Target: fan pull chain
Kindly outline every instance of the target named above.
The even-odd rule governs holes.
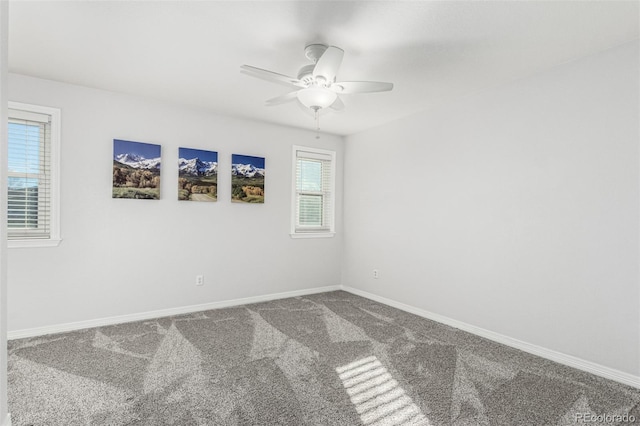
[[[320,137],[320,132],[319,134],[320,129],[319,120],[319,108],[316,108],[315,111],[316,130],[316,137],[314,138],[319,139]]]

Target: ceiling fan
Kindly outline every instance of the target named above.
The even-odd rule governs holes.
[[[336,46],[328,46],[324,44],[310,44],[305,47],[305,56],[315,63],[303,66],[299,71],[296,78],[255,67],[247,65],[241,65],[241,73],[296,88],[296,90],[266,101],[266,106],[272,106],[298,100],[300,104],[313,111],[317,120],[319,111],[326,108],[338,111],[344,109],[344,104],[340,98],[339,94],[352,94],[390,91],[393,87],[393,83],[364,81],[336,81],[336,76],[344,55],[344,51]]]

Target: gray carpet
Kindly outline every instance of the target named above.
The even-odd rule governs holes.
[[[14,426],[37,425],[392,425],[531,425],[624,424],[616,416],[633,416],[640,425],[640,391],[563,366],[339,290],[328,293],[40,337],[9,341],[9,406]]]

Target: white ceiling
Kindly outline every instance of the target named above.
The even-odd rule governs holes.
[[[342,96],[346,107],[342,113],[329,113],[321,117],[322,131],[343,135],[356,133],[456,98],[639,38],[639,5],[638,1],[222,1],[47,1],[43,2],[12,0],[9,11],[9,72],[203,107],[216,112],[313,130],[315,122],[294,103],[270,107],[263,106],[266,99],[288,92],[286,87],[240,74],[239,66],[245,63],[295,77],[299,68],[308,63],[303,51],[307,43],[322,42],[344,48],[345,56],[337,80],[369,80],[394,82],[393,92]]]

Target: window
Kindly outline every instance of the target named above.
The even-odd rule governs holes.
[[[47,107],[9,102],[8,117],[7,188],[7,234],[9,247],[54,246],[60,243],[58,205],[58,149],[60,125],[60,110]]]
[[[293,146],[293,160],[294,166],[292,208],[292,228],[291,233],[292,237],[329,237],[334,235],[335,163],[335,152],[313,148]]]

